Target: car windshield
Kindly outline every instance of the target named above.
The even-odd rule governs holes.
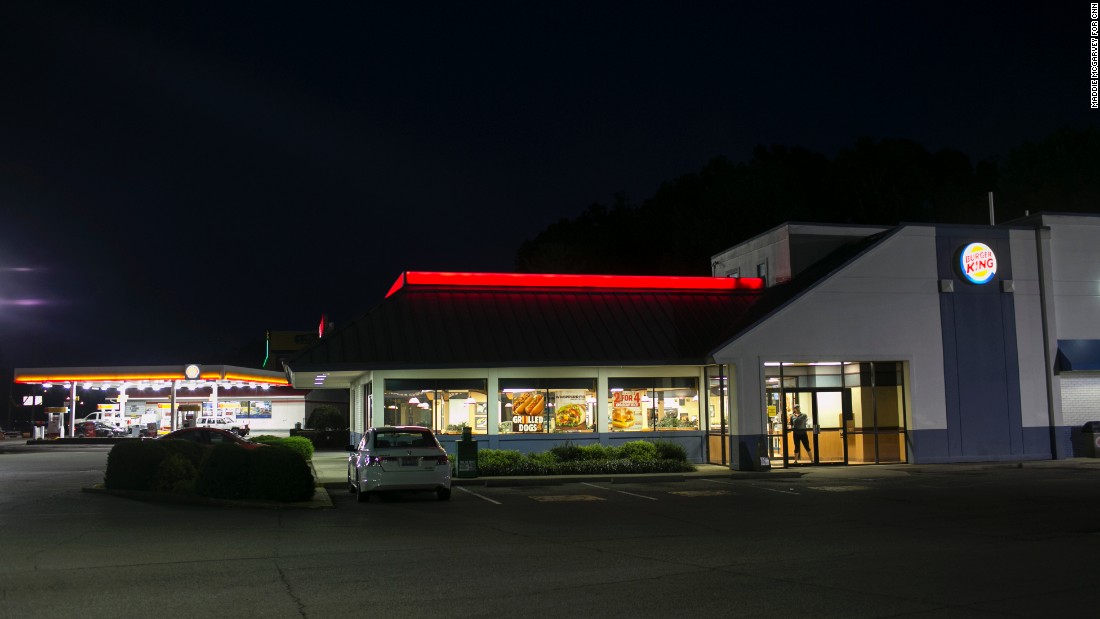
[[[376,433],[374,446],[377,448],[399,448],[422,447],[434,447],[436,443],[430,431],[420,431],[394,430],[392,431],[381,431]]]

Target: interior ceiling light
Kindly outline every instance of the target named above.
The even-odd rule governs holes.
[[[415,404],[419,405],[420,404],[420,400],[416,397],[415,396],[411,398],[408,401],[409,404]]]

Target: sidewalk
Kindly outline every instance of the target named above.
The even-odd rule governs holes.
[[[834,478],[875,478],[905,476],[922,473],[944,473],[1001,468],[1100,468],[1100,458],[1071,458],[1062,460],[1041,460],[1018,462],[996,462],[941,464],[897,464],[830,466],[798,466],[786,469],[774,469],[767,471],[737,471],[721,465],[697,464],[695,472],[623,475],[539,476],[504,477],[452,478],[452,484],[458,486],[503,486],[558,485],[568,483],[593,482],[627,483],[670,482],[698,478],[746,479],[786,479],[807,477]],[[313,457],[313,465],[319,484],[343,489],[347,482],[347,451],[316,451]]]

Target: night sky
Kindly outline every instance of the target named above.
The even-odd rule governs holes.
[[[0,369],[47,366],[223,363],[244,347],[261,350],[265,330],[311,330],[325,312],[340,326],[370,308],[403,270],[512,271],[516,249],[551,223],[622,192],[633,205],[648,199],[661,183],[697,170],[712,157],[746,160],[756,144],[800,145],[831,156],[860,137],[913,139],[931,150],[954,147],[978,162],[1065,126],[1082,126],[1098,118],[1088,106],[1088,3],[919,2],[781,3],[400,3],[356,2],[297,3],[9,2],[0,11]]]

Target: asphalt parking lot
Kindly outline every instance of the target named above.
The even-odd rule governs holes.
[[[972,617],[1067,616],[1093,612],[1096,558],[1100,552],[1100,462],[1086,461],[935,467],[873,467],[802,471],[786,476],[701,475],[675,480],[544,480],[512,485],[488,485],[476,479],[457,487],[450,502],[440,502],[430,493],[394,493],[361,505],[342,486],[342,452],[318,455],[332,507],[323,509],[269,509],[163,504],[80,491],[102,478],[107,448],[27,451],[0,446],[0,527],[6,538],[0,570],[0,616],[125,616],[220,616],[323,617],[352,612],[382,612],[389,616],[561,616],[640,617],[689,614],[697,616]]]

